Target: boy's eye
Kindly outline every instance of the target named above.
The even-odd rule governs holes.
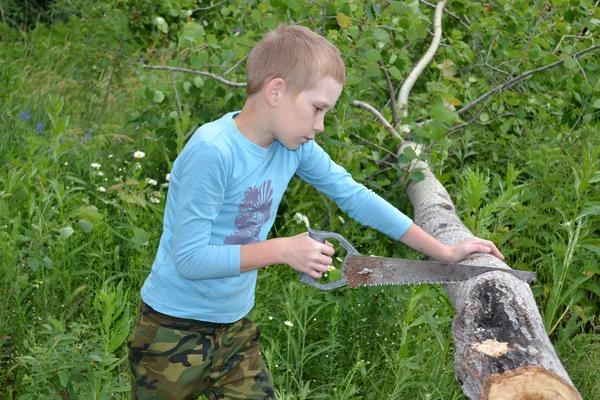
[[[319,107],[314,107],[316,112],[324,111],[323,110],[323,109]]]

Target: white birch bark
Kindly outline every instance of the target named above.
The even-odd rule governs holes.
[[[454,365],[456,376],[466,396],[470,399],[514,398],[506,393],[513,391],[519,398],[554,399],[576,399],[580,398],[556,353],[547,335],[533,295],[528,284],[509,274],[496,272],[483,274],[460,284],[445,285],[445,290],[456,311],[452,326],[452,334],[456,353]],[[411,183],[406,191],[414,208],[414,222],[435,238],[448,245],[452,245],[473,236],[456,215],[455,207],[447,191],[431,172],[426,162],[418,160],[413,167],[421,168],[426,177],[421,181]],[[492,255],[476,253],[461,262],[466,264],[510,268]],[[501,387],[502,397],[497,397],[493,391]],[[522,381],[512,375],[520,375]],[[544,392],[552,392],[547,397]]]

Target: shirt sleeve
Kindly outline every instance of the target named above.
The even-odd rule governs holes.
[[[312,185],[331,199],[344,211],[361,224],[369,226],[397,240],[405,233],[412,224],[412,220],[371,190],[356,182],[344,168],[333,162],[327,153],[315,142],[311,141],[303,146],[300,162],[296,173],[304,180]]]
[[[212,143],[201,142],[194,145],[181,154],[173,173],[177,175],[179,182],[176,195],[172,246],[174,267],[183,278],[192,280],[231,277],[240,275],[241,255],[241,245],[220,245],[210,244],[212,228],[223,205],[227,176],[226,170],[222,155]]]

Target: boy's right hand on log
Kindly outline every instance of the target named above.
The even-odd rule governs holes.
[[[332,256],[335,251],[332,244],[327,241],[323,243],[316,241],[309,236],[308,232],[306,232],[290,237],[282,238],[281,255],[282,262],[288,265],[295,270],[308,275],[316,279],[320,279],[322,275],[333,262]]]

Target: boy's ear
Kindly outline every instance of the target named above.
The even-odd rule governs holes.
[[[276,106],[284,90],[284,80],[281,78],[275,78],[269,81],[265,87],[265,99],[269,106],[274,107]]]

